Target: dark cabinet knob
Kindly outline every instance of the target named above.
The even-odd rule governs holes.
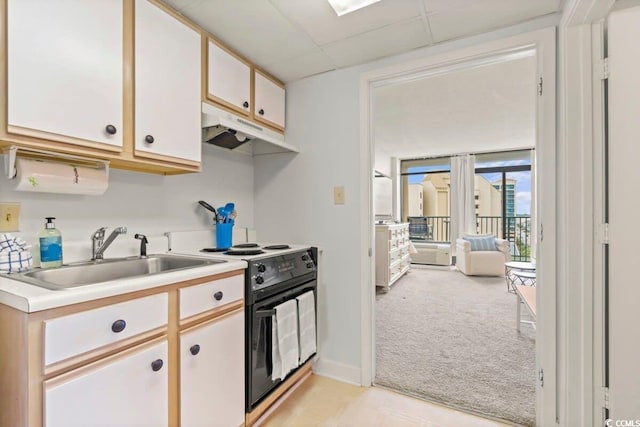
[[[257,276],[255,280],[257,284],[261,284],[264,283],[264,278],[261,276]]]
[[[249,108],[249,103],[246,101],[242,104],[244,108]]]
[[[216,301],[220,301],[223,297],[223,292],[221,291],[217,291],[213,296]]]
[[[262,273],[266,271],[266,266],[263,264],[259,264],[257,268],[258,272],[261,272]]]
[[[157,359],[152,362],[151,365],[152,370],[155,372],[159,371],[163,367],[164,363],[162,359]]]
[[[118,132],[117,131],[116,127],[110,124],[108,125],[106,125],[105,130],[109,135],[114,135]]]
[[[119,319],[113,323],[111,328],[114,333],[118,333],[122,332],[125,328],[126,327],[126,323],[125,320]]]
[[[264,109],[260,109],[258,112],[259,115],[264,115],[265,113]]]
[[[145,142],[149,144],[155,143],[154,142],[154,137],[151,135],[146,135],[145,138]]]
[[[190,353],[195,356],[196,355],[200,352],[200,346],[196,344],[190,347]]]

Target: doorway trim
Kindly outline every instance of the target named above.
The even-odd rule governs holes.
[[[372,126],[373,100],[371,90],[386,81],[411,78],[416,75],[434,74],[462,68],[473,68],[499,57],[535,48],[537,63],[537,75],[543,77],[543,95],[539,97],[536,128],[536,217],[533,233],[537,233],[538,271],[538,282],[554,284],[551,286],[543,286],[537,296],[540,308],[536,345],[536,366],[544,368],[544,388],[536,387],[537,425],[554,425],[557,419],[557,342],[558,338],[556,296],[556,191],[555,187],[556,165],[556,28],[547,28],[448,52],[362,74],[360,81],[360,152],[365,165],[361,172],[361,217],[362,247],[369,249],[363,252],[360,262],[362,267],[361,292],[361,385],[372,386],[375,369],[375,269],[374,224],[372,186],[374,166],[374,146]]]

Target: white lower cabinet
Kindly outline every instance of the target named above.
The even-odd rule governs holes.
[[[180,334],[180,401],[181,427],[231,427],[243,425],[244,421],[244,310],[238,310],[228,314],[186,330]]]
[[[168,426],[168,385],[167,340],[153,345],[143,345],[138,348],[46,381],[44,385],[44,415],[46,427],[159,427]]]

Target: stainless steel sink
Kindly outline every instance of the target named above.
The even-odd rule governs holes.
[[[175,271],[222,263],[227,261],[168,255],[151,255],[145,258],[126,258],[108,259],[76,263],[52,269],[36,270],[31,272],[11,275],[10,278],[52,290],[62,290],[101,283],[116,280]]]

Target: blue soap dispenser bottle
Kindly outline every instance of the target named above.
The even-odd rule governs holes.
[[[55,228],[54,217],[47,217],[45,227],[39,235],[40,257],[40,264],[41,268],[45,268],[60,267],[62,264],[62,239],[60,231]]]

